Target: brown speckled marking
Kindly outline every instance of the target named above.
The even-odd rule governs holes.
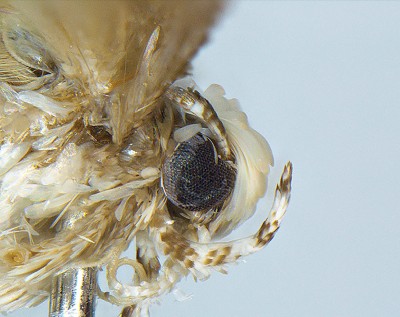
[[[185,258],[185,255],[184,250],[180,249],[181,248],[176,248],[172,254],[171,255],[177,260],[181,262],[183,262]]]
[[[133,316],[133,314],[136,308],[136,305],[130,305],[132,306],[128,306],[124,307],[120,314],[120,317],[128,317]]]
[[[212,264],[213,265],[215,266],[220,265],[225,262],[223,261],[226,259],[227,255],[223,254],[222,254],[218,256],[214,259],[214,260]]]
[[[217,266],[222,264],[226,262],[226,258],[231,254],[232,246],[229,246],[229,245],[219,249],[210,250],[203,261],[203,264],[207,266]]]
[[[292,174],[292,168],[293,170],[292,163],[290,162],[286,164],[283,177],[281,177],[279,185],[281,191],[284,192],[290,192],[291,188]]]
[[[279,228],[279,221],[275,219],[272,223],[268,221],[263,223],[258,232],[256,238],[256,245],[259,247],[263,247],[273,239],[275,233]]]
[[[185,267],[189,269],[194,267],[194,261],[187,259],[185,259],[184,263]]]
[[[280,219],[276,219],[277,215],[277,210],[273,210],[270,214],[269,218],[263,223],[256,235],[255,240],[256,240],[255,245],[258,247],[262,247],[269,243],[273,238],[280,225]],[[276,189],[276,195],[283,195],[286,199],[286,205],[289,201],[290,197],[291,186],[292,172],[292,165],[289,161],[285,167],[279,183]],[[282,215],[279,217],[282,218]]]
[[[166,91],[165,96],[171,101],[175,103],[188,113],[195,116],[200,120],[204,122],[214,135],[217,138],[218,148],[223,159],[232,160],[232,156],[230,148],[228,144],[226,132],[224,127],[217,114],[208,100],[201,96],[199,92],[190,88],[185,89],[180,87],[171,87]],[[192,110],[196,104],[201,107],[200,112],[194,112]]]
[[[266,222],[266,224],[264,221],[264,226],[263,230],[265,231],[269,231],[270,229],[270,225],[271,227],[270,222]]]
[[[273,238],[274,237],[274,233],[269,233],[263,238],[258,240],[256,244],[258,245],[256,246],[262,247],[269,243]]]
[[[190,245],[187,241],[182,239],[180,235],[172,229],[169,229],[168,231],[160,234],[161,241],[163,241],[165,245],[164,249],[164,253],[171,256],[171,258],[175,260],[183,263],[186,268],[192,268],[194,265],[194,260],[197,260],[198,255],[194,249]]]
[[[190,271],[196,279],[198,271],[203,276],[209,276],[212,268],[217,267],[220,272],[224,273],[224,269],[223,265],[234,262],[244,256],[255,252],[266,245],[273,239],[275,234],[279,228],[282,217],[283,219],[290,196],[291,163],[288,163],[285,167],[281,180],[277,187],[273,207],[268,217],[262,224],[256,234],[251,237],[232,242],[217,244],[198,243],[187,240],[182,234],[175,230],[173,225],[166,225],[165,218],[156,224],[161,224],[157,231],[161,240],[164,252],[170,259],[172,263],[181,265],[185,272]]]
[[[258,232],[257,237],[256,236],[257,241],[259,241],[263,240],[266,233],[270,231],[271,224],[269,223],[271,222],[264,222],[260,228]]]
[[[222,253],[226,255],[229,255],[231,253],[232,247],[233,246],[226,246],[222,249]]]
[[[206,265],[210,265],[213,261],[213,259],[211,258],[204,258],[206,259],[202,262]]]
[[[164,252],[166,254],[170,254],[171,253],[173,249],[167,245],[166,247],[165,245]]]
[[[188,256],[192,256],[196,255],[196,253],[194,249],[190,247],[189,247],[186,252],[186,253]]]

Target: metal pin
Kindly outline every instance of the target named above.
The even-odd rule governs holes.
[[[89,267],[87,268],[72,268],[58,274],[53,278],[51,292],[49,307],[49,317],[95,317],[95,309],[97,277],[97,268]]]

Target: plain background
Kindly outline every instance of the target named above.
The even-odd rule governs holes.
[[[399,206],[400,116],[400,2],[368,1],[290,2],[244,1],[234,3],[212,34],[211,40],[194,59],[194,76],[202,89],[213,83],[221,84],[230,98],[238,98],[253,127],[268,139],[275,157],[275,164],[270,177],[270,190],[265,199],[259,203],[257,214],[233,234],[234,238],[248,235],[256,231],[269,210],[273,189],[285,162],[290,159],[294,165],[293,193],[288,212],[280,230],[270,245],[260,252],[247,258],[245,262],[230,266],[228,275],[216,273],[206,282],[194,283],[191,278],[180,284],[180,289],[190,295],[191,299],[179,301],[171,294],[152,307],[152,317],[237,317],[241,316],[308,317],[339,317],[400,316],[400,210]],[[47,304],[30,310],[22,310],[9,316],[47,316]],[[98,317],[117,315],[117,310],[101,304],[96,312]]]

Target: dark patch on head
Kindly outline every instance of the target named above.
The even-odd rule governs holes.
[[[202,211],[217,207],[223,204],[233,189],[236,176],[235,170],[226,162],[217,157],[216,148],[210,139],[200,134],[197,134],[188,140],[180,144],[171,156],[165,160],[162,170],[163,176],[163,187],[167,197],[174,205],[184,210],[191,211]]]

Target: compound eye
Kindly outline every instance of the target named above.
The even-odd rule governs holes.
[[[229,163],[218,158],[217,151],[211,139],[199,133],[186,141],[179,144],[176,148],[172,155],[165,160],[162,170],[162,185],[166,195],[170,202],[181,209],[189,211],[206,211],[221,206],[228,197],[234,186],[236,174],[234,169]]]

